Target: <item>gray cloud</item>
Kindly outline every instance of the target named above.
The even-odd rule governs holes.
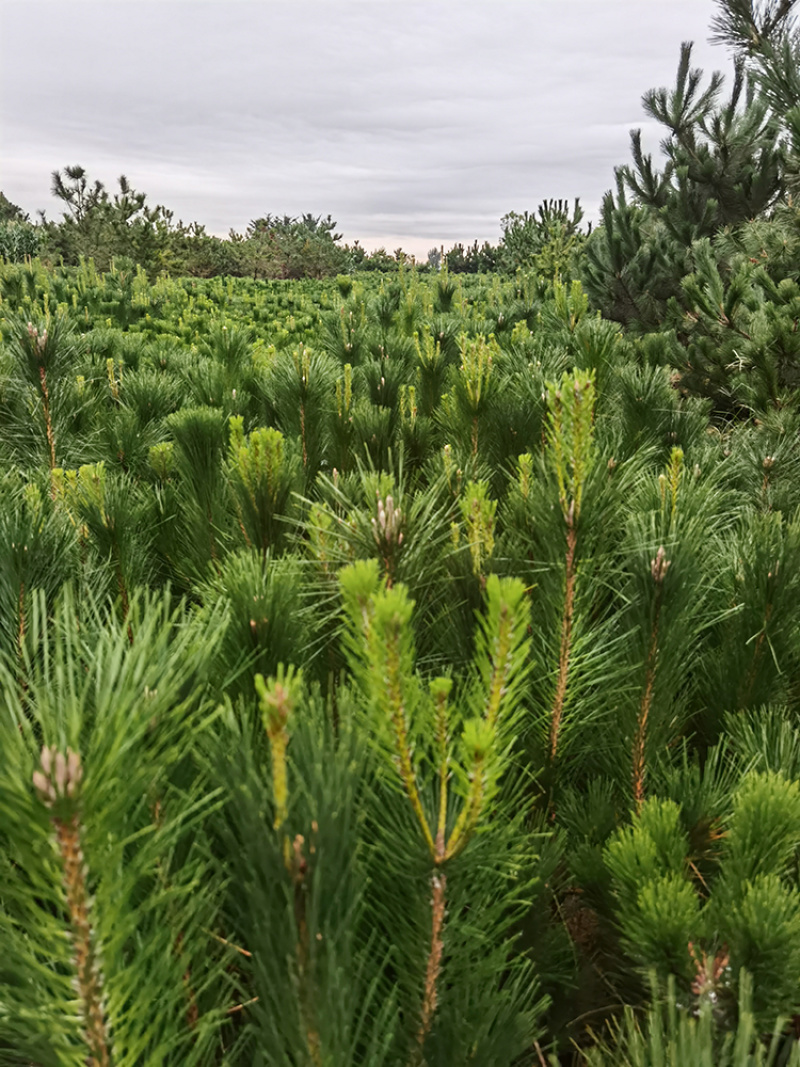
[[[606,0],[424,0],[193,0],[189,2],[4,0],[0,8],[1,188],[27,210],[59,208],[49,194],[50,171],[78,161],[110,186],[122,171],[152,198],[222,234],[263,213],[332,212],[348,239],[403,246],[419,254],[440,241],[497,239],[501,214],[533,208],[545,197],[579,197],[592,212],[613,180],[613,166],[628,158],[629,129],[642,125],[647,143],[657,147],[658,130],[643,121],[640,98],[649,87],[672,83],[681,40],[696,40],[695,60],[708,71],[729,66],[726,54],[706,44],[714,0]]]

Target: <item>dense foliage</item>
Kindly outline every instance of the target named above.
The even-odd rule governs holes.
[[[662,176],[636,151],[594,234],[580,232],[580,208],[560,202],[502,220],[516,274],[413,270],[266,281],[266,263],[338,244],[331,219],[261,218],[240,243],[260,258],[247,277],[177,278],[151,273],[139,250],[173,224],[124,183],[113,198],[76,171],[61,179],[71,215],[58,231],[73,250],[60,267],[33,261],[0,265],[0,752],[0,1062],[12,1065],[492,1065],[797,1065],[800,1004],[800,578],[799,209],[792,197],[797,158],[786,109],[771,98],[780,56],[800,53],[782,5],[729,2],[715,29],[743,55],[733,100],[716,112],[720,84],[702,95],[684,49],[675,94],[647,94],[654,108],[690,110],[672,133]],[[106,261],[89,258],[93,230],[114,231],[133,244]],[[31,226],[2,200],[4,225]],[[705,159],[694,175],[682,152]],[[662,200],[648,203],[645,172]]]
[[[98,179],[91,186],[85,169],[72,165],[52,174],[52,193],[64,206],[61,220],[49,221],[43,213],[38,225],[0,192],[0,262],[21,263],[38,255],[46,265],[77,266],[89,258],[103,272],[122,262],[138,266],[152,280],[159,276],[208,278],[226,276],[260,279],[317,279],[365,272],[396,273],[405,265],[418,266],[400,247],[390,255],[383,247],[369,253],[357,242],[344,246],[333,219],[307,213],[299,217],[267,215],[251,221],[244,234],[231,230],[226,240],[207,233],[203,225],[175,222],[173,213],[162,205],[148,206],[146,194],[135,191],[124,175],[118,179],[119,191],[113,197]],[[565,201],[547,201],[534,213],[510,213],[502,219],[503,235],[498,246],[456,243],[448,252],[434,248],[417,268],[422,273],[446,266],[450,273],[514,272],[519,269],[538,270],[550,276],[575,274],[586,235],[579,229],[583,213],[576,200],[571,213]]]

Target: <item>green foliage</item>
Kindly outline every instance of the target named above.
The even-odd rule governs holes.
[[[780,773],[746,773],[734,795],[726,830],[716,835],[723,843],[702,881],[691,848],[691,838],[681,823],[681,810],[674,801],[647,800],[630,828],[618,830],[605,848],[604,859],[612,879],[618,923],[626,949],[646,968],[655,969],[662,979],[671,974],[700,1001],[707,997],[722,1014],[731,1010],[731,982],[742,969],[754,978],[753,1010],[762,1024],[795,1008],[800,954],[793,950],[800,927],[800,902],[793,865],[800,832],[800,795],[797,783],[786,781]],[[699,943],[709,945],[709,954],[694,947]]]
[[[616,191],[605,194],[601,223],[586,244],[583,274],[588,293],[603,314],[638,331],[676,331],[669,358],[692,392],[710,397],[722,412],[759,411],[785,404],[794,385],[794,331],[785,310],[794,297],[792,269],[786,270],[783,256],[795,240],[797,160],[793,121],[800,103],[800,86],[796,74],[800,38],[789,17],[793,4],[757,6],[736,0],[721,0],[715,26],[717,38],[736,49],[730,97],[722,100],[723,76],[716,72],[704,87],[702,71],[691,68],[691,43],[682,46],[675,87],[650,90],[642,99],[646,113],[665,129],[663,170],[642,150],[641,131],[632,132],[632,164],[616,168]]]
[[[214,644],[215,619],[205,628],[184,629],[163,599],[137,598],[130,607],[137,641],[130,646],[125,629],[98,609],[83,607],[78,630],[75,599],[67,591],[49,620],[44,599],[36,597],[20,660],[24,689],[4,671],[2,733],[5,768],[1,793],[3,876],[0,894],[4,955],[0,976],[0,1042],[12,1055],[60,1065],[87,1062],[137,1063],[142,1056],[175,1062],[203,1063],[212,1051],[225,989],[225,959],[206,932],[222,887],[210,857],[195,836],[196,825],[214,804],[213,793],[191,767],[191,747],[209,726],[209,708],[202,694],[205,661]]]
[[[739,986],[738,1025],[734,1032],[720,1034],[712,1005],[706,1001],[697,1014],[688,1012],[680,1003],[674,984],[670,985],[667,996],[662,1002],[656,995],[643,1024],[630,1008],[626,1008],[624,1018],[615,1029],[613,1040],[587,1053],[585,1062],[591,1067],[612,1067],[682,1067],[685,1063],[700,1067],[775,1067],[778,1063],[791,1067],[800,1061],[800,1052],[795,1041],[791,1043],[782,1035],[780,1022],[768,1038],[761,1039],[752,1010],[752,982],[743,972]]]
[[[381,584],[377,564],[371,560],[343,570],[340,577],[348,620],[347,645],[351,666],[365,698],[368,728],[384,766],[380,779],[407,801],[419,845],[406,835],[388,850],[399,878],[403,862],[417,872],[411,897],[398,911],[398,956],[401,963],[401,995],[418,1021],[412,1058],[445,1063],[455,1049],[476,1049],[489,1060],[501,1055],[504,1061],[526,1048],[536,1033],[536,1019],[544,1004],[533,1001],[537,987],[527,962],[509,955],[518,903],[512,890],[507,895],[508,912],[496,907],[495,886],[507,878],[509,859],[529,879],[534,858],[522,840],[513,844],[500,820],[504,814],[513,823],[514,788],[509,781],[515,737],[521,715],[520,696],[528,652],[526,600],[522,582],[492,576],[487,582],[487,607],[479,625],[473,669],[462,693],[451,705],[452,679],[434,678],[426,691],[415,668],[412,622],[413,605],[403,587]],[[465,914],[478,909],[492,929],[488,952],[473,972],[463,964],[471,957],[477,965],[475,934]],[[387,826],[380,835],[387,846],[394,835]],[[417,990],[408,982],[416,971],[421,976]],[[424,903],[430,913],[426,924],[421,922]],[[426,865],[430,887],[419,877]],[[481,868],[467,862],[474,855]]]
[[[312,676],[311,626],[308,605],[303,602],[302,572],[296,560],[289,558],[276,558],[269,552],[263,554],[254,550],[242,549],[228,555],[218,572],[198,589],[203,604],[201,615],[216,611],[221,605],[225,611],[220,623],[221,632],[213,673],[219,687],[230,693],[251,692],[253,673],[258,672],[268,675],[277,671],[280,664],[304,664],[308,677]]]
[[[39,227],[50,263],[0,263],[0,657],[2,677],[0,1060],[11,1064],[118,1063],[444,1065],[590,1062],[747,1064],[791,1061],[800,976],[800,815],[798,526],[797,249],[794,29],[775,6],[725,2],[721,27],[742,57],[728,100],[717,77],[705,86],[684,48],[676,88],[648,93],[645,106],[668,130],[660,172],[633,141],[634,157],[591,236],[562,201],[507,219],[502,246],[451,250],[435,273],[395,256],[341,248],[331,219],[264,217],[240,240],[221,241],[180,225],[123,181],[114,196],[76,167],[57,177],[66,219]],[[29,225],[0,200],[5,226]]]
[[[15,263],[30,259],[38,255],[43,243],[43,236],[40,228],[24,221],[2,220],[0,224],[0,260],[11,263]]]
[[[675,972],[686,978],[690,962],[687,948],[697,924],[700,906],[695,890],[688,879],[687,860],[688,842],[680,824],[680,810],[674,802],[652,800],[645,804],[634,826],[617,832],[605,850],[605,861],[613,880],[623,938],[629,952],[642,964],[657,968],[662,977]]]
[[[344,271],[349,265],[347,252],[338,243],[342,236],[333,232],[337,225],[329,216],[325,219],[307,213],[298,218],[267,216],[252,221],[244,235],[232,234],[232,240],[238,249],[243,273],[256,278],[319,278],[331,276]]]
[[[230,477],[240,528],[248,547],[254,547],[264,553],[270,548],[279,546],[286,531],[286,523],[292,516],[292,491],[297,482],[297,464],[292,457],[286,455],[285,440],[280,431],[270,428],[257,428],[246,438],[243,432],[241,416],[231,418],[229,454]]]
[[[339,721],[335,730],[320,698],[302,688],[297,677],[278,676],[259,683],[267,729],[260,724],[249,701],[227,708],[207,760],[214,777],[224,785],[226,802],[209,827],[217,848],[228,858],[230,878],[225,909],[225,940],[240,949],[236,957],[234,1010],[222,1035],[223,1054],[234,1062],[268,1064],[357,1062],[376,1066],[396,1058],[399,1026],[395,994],[385,976],[389,946],[377,936],[370,904],[370,855],[363,816],[373,805],[365,739],[354,727],[351,703],[343,693],[338,702]],[[282,794],[274,769],[282,767],[286,782],[285,811],[280,810]]]
[[[503,234],[500,249],[500,261],[503,268],[512,272],[518,270],[533,270],[550,279],[568,278],[575,275],[585,237],[579,226],[584,214],[577,198],[571,212],[566,201],[548,200],[539,205],[536,213],[509,213],[501,219]]]

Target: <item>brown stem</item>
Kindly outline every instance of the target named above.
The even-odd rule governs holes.
[[[306,903],[308,864],[303,853],[304,837],[298,834],[290,848],[290,856],[289,865],[294,884],[294,899],[295,917],[298,934],[297,953],[297,961],[301,1003],[301,1013],[306,1033],[307,1044],[312,1063],[316,1067],[322,1067],[322,1057],[319,1033],[314,1022],[312,1005],[311,984],[309,969],[309,934],[306,916]]]
[[[302,455],[304,472],[307,471],[308,463],[308,458],[306,436],[306,420],[305,403],[301,401],[300,410],[301,440],[302,440]]]
[[[644,792],[646,772],[646,755],[645,751],[647,724],[652,701],[657,665],[660,612],[663,598],[664,581],[671,565],[662,544],[651,562],[650,572],[656,587],[653,611],[653,619],[647,659],[645,681],[637,721],[637,726],[632,755],[632,776],[634,801],[637,813],[641,810],[644,799]]]
[[[393,567],[393,562],[391,552],[385,551],[383,558],[383,563],[386,580],[386,589],[392,589],[393,585],[392,575]]]
[[[645,751],[647,726],[653,695],[656,673],[658,648],[659,622],[663,585],[659,584],[657,588],[654,617],[648,653],[645,681],[637,719],[637,727],[633,749],[633,795],[637,813],[640,811],[645,797],[646,755]]]
[[[214,939],[225,946],[231,948],[235,951],[248,958],[252,958],[252,952],[245,949],[212,932],[212,931],[205,930],[202,932],[209,934]]]
[[[247,548],[252,548],[252,544],[243,522],[241,510],[237,505],[237,521]],[[266,546],[262,546],[262,553],[266,551]]]
[[[188,966],[183,976],[183,981],[189,1002],[189,1005],[186,1011],[186,1022],[189,1029],[194,1029],[197,1025],[199,1018],[199,1009],[197,1004],[196,995],[192,982],[191,972],[191,968]]]
[[[245,1008],[254,1003],[258,1002],[259,998],[256,996],[247,1001],[236,1005],[227,1009],[227,1014],[232,1014],[241,1011]]]
[[[566,583],[562,621],[557,682],[551,712],[550,739],[549,746],[550,759],[553,763],[556,757],[569,677],[569,669],[572,646],[576,576],[577,571],[576,558],[577,533],[574,521],[570,513],[567,522]]]
[[[440,973],[443,950],[442,932],[445,914],[446,875],[442,872],[434,872],[431,877],[432,894],[431,901],[431,914],[432,920],[430,945],[426,968],[425,987],[419,1027],[417,1033],[417,1063],[422,1062],[422,1048],[431,1028],[438,1001],[438,981]]]
[[[51,416],[49,392],[47,381],[45,368],[43,366],[39,368],[40,380],[43,402],[43,412],[45,420],[47,438],[49,450],[49,465],[51,472],[56,466],[56,459],[54,435]]]
[[[89,899],[85,879],[85,867],[80,838],[80,824],[76,813],[68,819],[54,818],[53,822],[63,866],[63,877],[72,932],[73,959],[77,975],[76,983],[84,1020],[84,1035],[91,1054],[87,1062],[90,1067],[109,1067],[110,1059],[101,995],[101,975],[93,942],[93,933],[89,915]]]

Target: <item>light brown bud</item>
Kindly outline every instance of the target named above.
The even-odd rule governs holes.
[[[660,546],[655,558],[651,562],[651,574],[654,581],[658,584],[662,583],[670,565],[670,561],[666,559],[666,554],[663,546]]]
[[[42,803],[51,808],[59,799],[77,799],[83,772],[80,755],[68,747],[66,755],[54,746],[44,746],[40,758],[41,769],[34,772],[32,781]]]

